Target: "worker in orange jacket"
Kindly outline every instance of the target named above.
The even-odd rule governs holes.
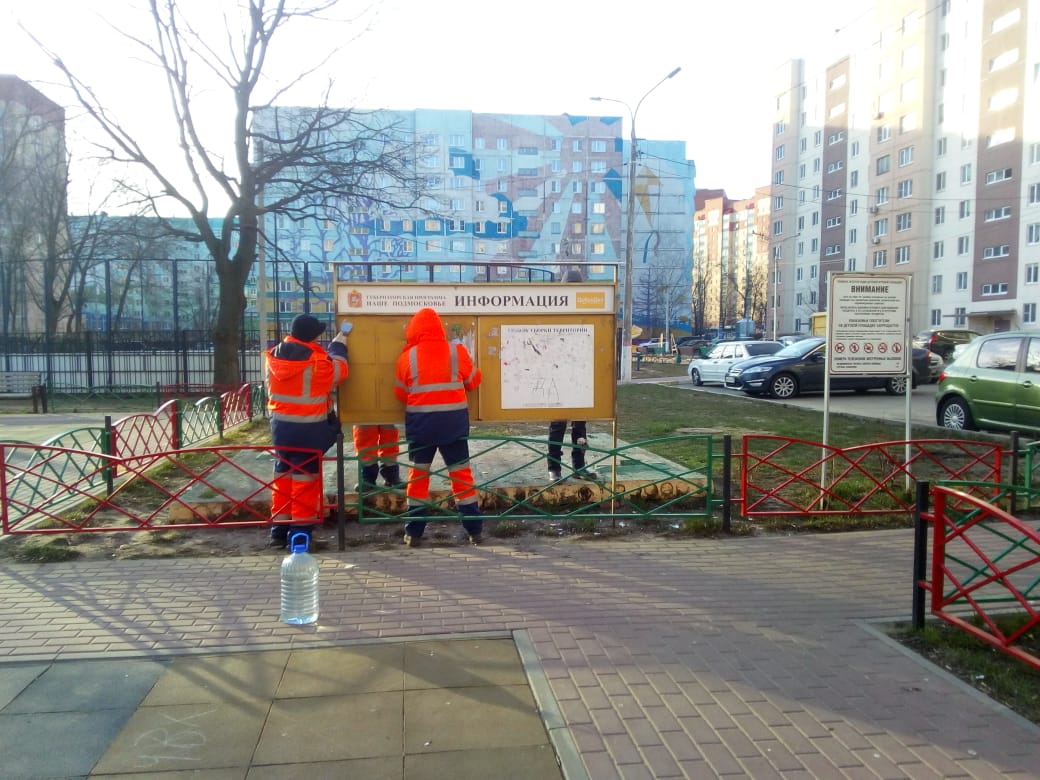
[[[272,440],[275,456],[275,476],[271,488],[271,546],[286,546],[290,530],[309,534],[313,526],[324,521],[324,494],[321,476],[321,457],[336,440],[341,428],[334,409],[334,390],[348,376],[347,332],[338,332],[326,351],[316,341],[325,331],[326,325],[308,313],[293,318],[290,335],[266,353],[265,369]]]
[[[355,489],[361,491],[375,489],[378,477],[382,476],[386,487],[398,487],[401,483],[398,459],[400,451],[398,428],[393,425],[355,425],[352,432],[355,452],[362,464],[361,473],[361,481]]]
[[[405,404],[405,430],[411,467],[406,491],[408,509],[404,540],[410,547],[418,546],[425,530],[426,522],[418,519],[428,514],[430,471],[435,454],[439,451],[448,470],[454,500],[470,543],[477,544],[481,541],[482,522],[469,459],[468,439],[470,422],[466,392],[476,389],[482,381],[482,375],[465,346],[457,340],[449,343],[442,320],[433,308],[423,308],[416,313],[406,327],[406,345],[396,364],[395,396]]]

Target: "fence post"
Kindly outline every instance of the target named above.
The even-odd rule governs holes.
[[[345,498],[344,459],[344,437],[342,431],[337,434],[336,441],[337,506],[338,548],[341,552],[345,550],[345,513],[344,502]]]
[[[929,503],[929,481],[917,481],[916,486],[916,496],[914,518],[913,588],[912,601],[912,627],[918,630],[924,628],[925,596],[925,589],[920,583],[924,579],[927,565],[927,542],[928,538],[927,527],[924,515],[928,513]]]
[[[1018,478],[1019,464],[1020,434],[1018,431],[1011,431],[1010,436],[1010,483],[1012,487],[1010,499],[1009,514],[1015,515],[1017,507]]]
[[[722,490],[724,498],[723,511],[723,520],[722,527],[724,532],[729,533],[731,529],[731,516],[732,512],[731,503],[731,476],[732,454],[732,436],[729,434],[723,436],[723,485]]]
[[[104,431],[102,435],[102,447],[104,454],[111,457],[115,455],[114,448],[114,434],[112,426],[112,419],[111,415],[106,415],[104,419]],[[104,476],[106,484],[107,494],[110,496],[114,491],[114,472],[111,459],[106,459],[106,465],[104,469]]]

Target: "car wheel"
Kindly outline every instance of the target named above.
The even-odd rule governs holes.
[[[939,425],[949,429],[964,430],[974,430],[975,428],[971,413],[965,401],[958,397],[953,397],[942,402],[937,416]]]
[[[792,374],[780,374],[772,379],[769,383],[769,392],[773,397],[784,400],[797,396],[799,391],[797,379]]]
[[[907,384],[905,375],[893,377],[888,379],[885,384],[885,392],[891,395],[905,395],[907,390]]]
[[[690,376],[692,381],[695,386],[702,386],[702,381],[699,372],[695,369],[691,369]]]

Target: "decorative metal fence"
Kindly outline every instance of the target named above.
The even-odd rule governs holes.
[[[948,482],[933,487],[930,492],[932,511],[921,513],[922,520],[931,523],[932,555],[929,577],[918,581],[918,586],[930,595],[930,613],[1039,670],[1040,659],[1017,644],[1026,633],[1040,628],[1040,533],[1025,521],[1001,509],[998,504],[1010,502],[1010,494],[1023,492],[1022,486],[985,485],[993,500],[987,501],[973,494],[979,486],[971,483]],[[1010,611],[1017,615],[1011,630],[997,616]],[[1039,497],[1032,491],[1031,504]],[[919,548],[918,557],[923,557],[924,550]]]
[[[1003,449],[995,443],[941,439],[870,443],[848,448],[826,446],[818,442],[776,436],[749,435],[742,438],[741,513],[748,518],[775,516],[873,515],[903,513],[909,517],[915,506],[913,482],[946,479],[972,480],[980,484],[1001,482]]]

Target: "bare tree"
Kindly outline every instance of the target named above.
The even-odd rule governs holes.
[[[215,383],[232,384],[241,380],[238,351],[246,301],[245,287],[263,239],[263,219],[266,214],[285,214],[296,221],[310,217],[334,218],[345,216],[357,200],[406,208],[414,205],[419,195],[413,162],[412,139],[375,114],[328,107],[328,88],[312,110],[274,109],[280,97],[328,62],[334,50],[313,68],[304,70],[286,86],[265,88],[264,70],[279,32],[297,18],[318,22],[337,0],[317,0],[297,6],[286,0],[246,0],[236,21],[225,14],[222,31],[191,23],[176,0],[148,0],[151,32],[147,37],[120,33],[159,67],[180,149],[180,162],[168,165],[104,107],[95,93],[61,58],[49,53],[83,109],[102,132],[101,157],[144,175],[145,184],[125,178],[119,182],[135,202],[160,220],[172,236],[203,241],[213,261],[219,285],[219,305],[213,334]],[[215,138],[204,138],[206,121],[199,84],[212,82],[226,90],[233,110],[226,129],[231,150],[227,161],[216,150]],[[163,208],[171,201],[191,218],[194,231],[182,231],[163,219]],[[211,220],[215,201],[227,201],[218,229]]]

